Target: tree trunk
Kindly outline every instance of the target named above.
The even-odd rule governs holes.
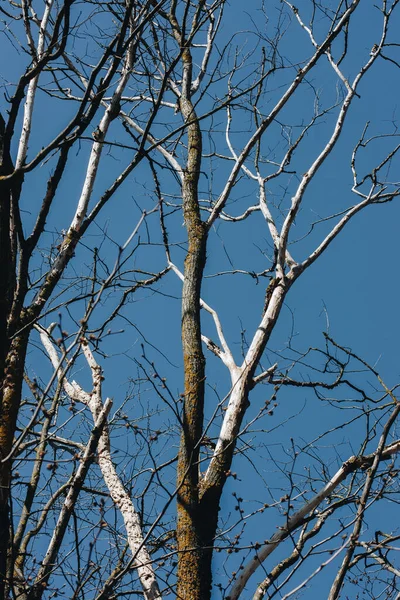
[[[3,460],[11,451],[15,433],[18,411],[20,406],[25,359],[29,333],[26,329],[21,335],[15,337],[12,342],[5,363],[5,368],[2,383],[0,426],[0,455]],[[12,458],[0,463],[0,598],[5,598],[7,565],[7,558],[10,548],[10,536],[9,505]]]
[[[190,96],[190,90],[192,70],[192,60],[190,52],[187,48],[182,55],[184,76],[180,106],[185,122],[193,122],[188,127],[188,155],[182,188],[184,218],[188,236],[188,249],[185,261],[185,272],[182,303],[182,337],[184,368],[184,391],[183,428],[179,452],[177,481],[178,489],[178,518],[177,522],[178,570],[177,598],[184,600],[206,600],[210,597],[211,573],[209,561],[204,559],[206,554],[202,532],[203,525],[199,508],[199,452],[203,426],[205,363],[202,347],[200,316],[200,290],[206,258],[206,229],[201,219],[198,198],[198,184],[200,171],[202,148],[201,131]]]
[[[9,319],[13,297],[15,272],[13,268],[11,232],[11,207],[12,183],[8,180],[1,179],[14,171],[5,134],[5,121],[0,114],[0,258],[0,393],[0,460],[8,454],[13,440],[14,430],[12,424],[15,420],[15,397],[19,395],[22,385],[15,376],[20,370],[21,365],[16,351],[18,347],[18,340],[14,340],[12,350],[10,347],[8,331]],[[0,462],[0,598],[4,598],[7,566],[7,556],[9,545],[9,507],[10,461],[5,463]]]

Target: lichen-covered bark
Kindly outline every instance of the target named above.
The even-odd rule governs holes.
[[[188,127],[188,155],[182,188],[184,219],[188,237],[188,249],[185,261],[185,273],[182,302],[182,337],[184,368],[184,391],[183,428],[179,453],[177,483],[178,487],[178,511],[177,528],[178,558],[178,573],[177,596],[182,600],[205,600],[210,597],[210,566],[203,564],[204,552],[204,541],[199,510],[199,442],[201,438],[203,425],[205,364],[202,348],[200,316],[200,291],[206,257],[206,230],[201,219],[198,200],[198,183],[201,163],[202,143],[200,127],[196,119],[196,114],[190,98],[190,88],[192,69],[192,60],[190,52],[186,48],[182,56],[184,76],[182,95],[180,99],[180,108],[186,122],[192,122]]]

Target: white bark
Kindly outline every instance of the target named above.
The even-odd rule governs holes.
[[[268,206],[266,195],[265,186],[265,180],[260,176],[258,176],[258,180],[260,193],[260,208],[263,215],[267,223],[272,240],[276,249],[279,250],[280,246],[280,235]],[[285,252],[286,261],[289,266],[292,266],[296,264],[296,262],[292,257],[287,248]]]
[[[27,153],[29,140],[32,126],[32,118],[36,91],[39,78],[39,74],[30,81],[28,86],[24,108],[24,113],[22,129],[20,137],[15,167],[16,170],[20,169],[24,164]],[[36,52],[37,60],[41,59],[43,55],[47,27],[52,6],[54,0],[46,0],[44,13],[40,25],[37,49]]]
[[[215,17],[211,12],[209,16],[210,21],[207,34],[207,41],[205,50],[199,72],[196,78],[192,83],[191,87],[191,91],[192,95],[196,93],[200,86],[200,84],[206,74],[209,61],[216,33],[218,29],[219,22],[221,18],[221,14],[219,15],[217,26],[215,26]]]
[[[151,559],[146,547],[139,517],[131,499],[121,482],[112,460],[110,449],[110,441],[108,423],[105,422],[98,444],[98,463],[111,497],[115,505],[120,511],[123,518],[127,536],[127,540],[133,557],[133,565],[137,570],[144,594],[145,600],[161,600],[162,597],[156,579]],[[69,383],[66,377],[63,381],[64,389],[71,398],[84,404],[90,408],[95,423],[103,409],[101,390],[102,375],[100,366],[96,362],[87,342],[82,342],[82,349],[92,373],[93,390],[90,394],[86,392],[74,381]],[[40,337],[55,369],[59,363],[57,352],[46,330],[41,330]]]
[[[279,251],[278,256],[278,263],[283,266],[287,246],[289,238],[289,234],[307,188],[310,182],[333,149],[337,142],[342,132],[345,120],[352,101],[356,94],[356,89],[362,78],[373,63],[377,56],[372,56],[360,71],[355,78],[344,100],[337,119],[334,130],[328,142],[303,176],[296,192],[292,199],[291,207],[284,222],[281,230]]]
[[[134,559],[132,564],[137,570],[146,600],[157,600],[162,598],[159,590],[150,556],[145,545],[140,520],[130,497],[122,485],[111,458],[109,431],[107,423],[100,438],[98,448],[98,462],[105,482],[115,505],[121,512],[126,530],[128,543]],[[96,362],[88,344],[81,344],[84,354],[92,373],[93,381],[93,392],[90,396],[89,405],[94,421],[102,408],[101,387],[101,369]]]
[[[155,146],[156,148],[167,161],[171,166],[178,176],[181,181],[183,181],[184,174],[183,169],[176,158],[161,145],[159,143],[150,133],[147,133],[146,140]],[[130,116],[123,112],[121,112],[122,117],[130,127],[131,127],[137,132],[144,136],[145,130],[136,123]]]
[[[258,180],[260,188],[260,207],[267,222],[274,245],[278,252],[276,271],[280,284],[274,289],[266,311],[261,322],[254,335],[242,366],[234,372],[230,369],[232,381],[232,391],[216,447],[205,476],[205,481],[211,480],[214,468],[218,468],[217,456],[229,445],[233,443],[238,431],[238,424],[243,413],[243,404],[249,391],[248,373],[253,373],[259,361],[277,320],[287,291],[298,276],[324,251],[353,215],[370,203],[377,200],[375,196],[370,196],[348,211],[320,245],[302,264],[298,265],[288,253],[287,248],[291,229],[308,185],[335,146],[342,132],[346,116],[361,80],[376,59],[376,55],[371,56],[355,77],[342,104],[331,136],[323,149],[311,164],[308,170],[302,177],[279,234],[267,205],[263,178],[253,174],[245,165],[245,160],[273,117],[278,113],[296,89],[306,72],[316,64],[321,54],[329,51],[328,39],[336,32],[340,31],[338,24],[321,46],[314,44],[316,48],[314,56],[301,71],[270,114],[263,122],[249,141],[240,155],[236,154],[229,137],[231,115],[228,108],[228,121],[226,131],[226,141],[234,159],[235,164],[227,183],[208,220],[208,225],[211,225],[222,209],[240,170],[244,171],[250,178]],[[340,20],[341,28],[356,7],[357,2],[353,2]],[[387,31],[384,25],[381,42],[382,46]],[[286,263],[292,268],[285,274]]]
[[[238,600],[247,583],[250,578],[262,564],[287,537],[303,523],[303,519],[312,513],[325,499],[329,497],[343,480],[356,469],[352,468],[353,463],[357,463],[357,467],[362,464],[362,457],[357,457],[353,456],[348,461],[344,462],[340,468],[328,482],[309,502],[305,503],[303,507],[289,518],[286,524],[267,541],[261,547],[255,554],[251,560],[240,570],[240,574],[226,596],[226,600]],[[380,459],[384,460],[389,458],[400,451],[400,440],[396,440],[395,442],[384,448],[380,455]],[[371,464],[375,458],[375,454],[365,457],[365,464]],[[254,596],[258,598],[264,596]]]
[[[221,194],[214,206],[207,223],[208,227],[211,227],[225,205],[228,199],[232,189],[242,168],[252,149],[274,119],[280,112],[287,102],[292,96],[309,71],[316,65],[319,60],[325,53],[333,41],[341,31],[360,2],[360,0],[354,0],[352,2],[336,25],[323,42],[316,50],[313,56],[304,67],[300,69],[296,77],[277,103],[270,113],[263,121],[247,143],[238,157]]]
[[[133,62],[135,39],[133,39],[130,44],[123,70],[122,76],[109,105],[104,115],[99,124],[95,134],[96,138],[93,144],[82,190],[75,214],[70,226],[69,232],[78,231],[86,214],[88,206],[97,174],[105,137],[112,119],[112,115],[116,107],[120,102],[122,94],[128,82],[131,72]]]
[[[233,443],[238,431],[238,424],[243,406],[253,382],[253,379],[249,382],[248,375],[253,371],[261,356],[265,344],[271,332],[279,314],[286,292],[284,285],[276,287],[273,293],[267,309],[250,345],[242,366],[231,372],[232,389],[228,404],[214,453],[204,477],[205,484],[212,479],[214,468],[218,468],[218,464],[217,457],[229,444]],[[272,369],[276,368],[275,364]]]
[[[217,312],[204,301],[205,300],[200,299],[200,306],[212,316],[218,336],[220,342],[222,347],[222,351],[206,336],[202,335],[202,338],[207,347],[218,356],[229,370],[233,381],[239,373],[239,370],[236,364],[228,344],[225,338],[220,320]],[[184,281],[184,276],[181,271],[177,268],[175,264],[169,261],[169,266],[182,282]]]

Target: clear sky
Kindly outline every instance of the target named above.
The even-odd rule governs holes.
[[[277,361],[282,369],[293,361],[296,353],[324,345],[323,331],[327,331],[341,344],[349,347],[377,368],[390,387],[400,379],[399,356],[400,323],[398,316],[399,277],[398,273],[400,200],[386,205],[370,207],[355,217],[324,254],[296,283],[289,295],[265,355],[264,367]],[[121,311],[121,317],[110,326],[113,332],[125,331],[106,338],[101,347],[106,356],[100,358],[105,374],[105,393],[115,398],[115,410],[123,404],[130,391],[133,395],[123,410],[135,419],[148,410],[162,410],[159,428],[175,426],[173,416],[158,400],[147,383],[131,383],[143,374],[135,361],[142,361],[141,343],[147,342],[146,355],[154,362],[176,396],[182,391],[182,363],[180,341],[180,282],[171,272],[152,290],[139,291]],[[367,169],[398,143],[397,133],[400,90],[399,68],[380,58],[367,75],[350,110],[341,139],[308,190],[294,230],[299,241],[290,246],[295,258],[301,260],[322,240],[333,221],[323,222],[304,238],[313,223],[343,210],[355,201],[351,188],[350,155],[368,121],[370,135],[395,134],[360,150],[360,170]],[[241,223],[217,223],[210,234],[203,297],[219,313],[226,337],[237,360],[260,322],[267,280],[240,274],[213,277],[217,272],[239,270],[260,272],[270,266],[271,244],[265,221],[258,211]],[[344,417],[309,391],[289,389],[279,393],[275,415],[263,418],[244,440],[254,448],[250,453],[254,471],[241,456],[234,464],[240,480],[229,481],[223,500],[223,519],[233,520],[232,491],[248,490],[248,511],[280,495],[284,477],[268,456],[282,461],[291,447],[291,437],[309,442],[326,429],[326,423],[338,424]],[[158,201],[148,165],[143,164],[134,172],[89,231],[65,280],[65,298],[78,294],[77,288],[69,289],[69,277],[81,276],[80,291],[86,290],[85,272],[95,246],[100,248],[104,278],[116,259],[119,245],[128,238],[144,210],[149,211]],[[342,90],[325,59],[289,103],[263,141],[262,150],[268,160],[278,160],[284,147],[284,135],[297,134],[313,115],[316,94],[323,110],[341,99]],[[266,3],[267,27],[258,0],[227,4],[218,44],[221,49],[234,33],[239,58],[255,47],[234,81],[253,68],[266,41],[258,40],[254,30],[271,35],[281,3]],[[338,111],[334,106],[311,129],[294,155],[290,175],[271,181],[266,190],[275,215],[284,214],[301,177],[329,138]],[[75,150],[49,220],[36,265],[39,276],[41,259],[47,260],[46,245],[56,243],[74,213],[92,141],[89,136]],[[362,5],[349,30],[349,54],[341,67],[351,81],[379,38],[379,11],[366,1]],[[131,270],[158,271],[165,263],[157,213],[148,217],[136,240],[139,244],[126,266]],[[59,112],[51,98],[39,92],[30,151],[43,147],[68,120],[70,108],[66,101]],[[55,164],[51,161],[27,176],[22,202],[26,231],[31,227],[46,186],[46,177]],[[288,29],[280,47],[286,66],[304,61],[313,52],[307,34],[294,22],[283,22]],[[0,39],[0,55],[6,58],[1,68],[3,91],[9,94],[26,59],[5,29]],[[212,415],[216,404],[229,392],[229,380],[224,368],[207,350],[207,417]],[[133,155],[129,149],[112,148],[104,155],[101,170],[94,189],[92,206]],[[200,188],[202,201],[215,199],[222,190],[231,162],[204,159]],[[205,151],[228,152],[225,139],[226,114],[202,121]],[[231,215],[239,215],[249,206],[257,203],[257,185],[243,177],[233,191],[227,210]],[[180,211],[167,217],[173,260],[182,271],[185,254],[185,232]],[[266,115],[295,74],[295,66],[271,77],[260,103],[260,112]],[[357,447],[357,431],[351,441],[340,434],[328,440],[323,451],[333,469]],[[250,136],[251,119],[239,102],[233,113],[232,140],[238,151]],[[247,526],[248,543],[267,538],[276,528],[263,513]],[[179,189],[174,176],[159,168],[162,195],[173,202],[179,202]],[[111,290],[90,323],[93,328],[110,313],[120,297],[120,289]],[[215,97],[226,95],[226,79],[217,82],[197,108],[199,114],[209,109]],[[51,373],[43,371],[43,357],[32,350],[27,365],[43,379]],[[62,315],[64,327],[74,329],[72,317],[79,321],[83,305],[79,302]],[[251,398],[250,419],[256,415],[260,404],[271,392],[260,387]],[[165,110],[153,129],[161,132],[181,118]],[[116,429],[115,447],[126,450],[133,440]],[[387,175],[391,183],[399,179],[399,161],[396,156]],[[86,385],[89,377],[81,362],[73,376]],[[172,437],[173,443],[161,440],[166,456],[174,452],[179,439]],[[204,331],[216,340],[211,320],[204,314]],[[120,125],[115,124],[111,135],[115,140],[124,134]],[[398,14],[391,31],[399,32],[400,18]],[[298,7],[307,15],[311,2]],[[327,26],[321,16],[316,32]],[[265,487],[273,481],[270,499]],[[319,598],[318,592],[310,592],[309,599]],[[168,485],[173,488],[173,475],[170,471]],[[124,283],[138,274],[127,273]],[[58,318],[54,314],[46,318],[47,323]],[[272,167],[268,164],[263,166],[267,175]],[[126,461],[128,471],[136,464]],[[220,562],[222,580],[224,557]],[[226,62],[233,56],[226,51]]]

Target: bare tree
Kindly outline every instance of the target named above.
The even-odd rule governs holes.
[[[399,498],[396,461],[399,449],[397,385],[387,384],[376,368],[335,338],[329,328],[319,349],[285,327],[284,305],[291,302],[290,290],[323,256],[353,218],[369,207],[396,201],[400,188],[396,175],[400,145],[395,121],[359,121],[356,106],[368,107],[380,68],[398,76],[398,0],[372,7],[364,2],[306,2],[300,9],[288,2],[254,2],[243,8],[215,1],[36,2],[23,0],[1,7],[4,43],[12,57],[2,76],[5,104],[0,120],[0,254],[0,369],[2,377],[0,435],[0,597],[27,600],[56,597],[106,599],[139,596],[152,600],[171,596],[186,600],[297,597],[318,584],[318,594],[333,600],[346,595],[353,584],[372,597],[394,598],[400,591],[396,554],[397,530],[381,518]],[[319,200],[327,168],[337,170],[333,202]],[[324,408],[324,422],[310,422],[294,399],[305,393],[316,414]],[[281,350],[275,340],[284,331],[286,343]],[[360,23],[374,22],[361,38]],[[281,419],[274,413],[288,406]]]

